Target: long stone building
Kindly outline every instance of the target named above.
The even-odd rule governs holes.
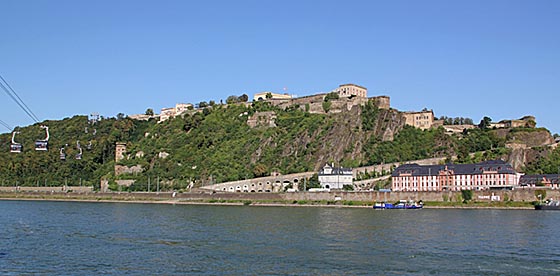
[[[511,165],[501,160],[495,160],[472,164],[460,164],[432,165],[424,166],[416,164],[405,164],[395,169],[392,174],[392,191],[449,191],[472,190],[485,190],[499,188],[512,188],[518,185],[520,175],[515,171]]]

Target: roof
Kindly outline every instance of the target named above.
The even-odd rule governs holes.
[[[549,183],[554,184],[560,184],[560,175],[558,174],[539,174],[535,175],[522,175],[519,181],[519,184],[523,186],[528,185],[535,185],[540,183],[543,184]]]
[[[500,160],[492,160],[473,164],[457,164],[435,165],[404,164],[398,167],[393,171],[392,176],[397,177],[403,174],[412,174],[412,176],[423,176],[438,175],[440,171],[453,171],[453,175],[474,175],[483,174],[484,172],[493,171],[502,174],[516,174],[516,172],[510,164]]]
[[[346,175],[351,174],[353,173],[351,168],[335,167],[333,167],[328,164],[326,164],[320,171],[318,174],[319,176],[324,175]],[[331,173],[324,173],[324,172],[326,168],[328,168],[332,169]]]
[[[367,88],[362,86],[350,83],[346,84],[343,84],[339,85],[339,87],[350,86],[358,87],[363,89],[367,90]]]

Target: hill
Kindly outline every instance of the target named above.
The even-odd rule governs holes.
[[[153,119],[146,121],[134,120],[121,116],[101,120],[92,125],[86,116],[76,116],[58,121],[47,121],[20,129],[16,141],[24,143],[24,153],[9,153],[11,134],[0,135],[0,176],[3,185],[38,186],[61,185],[98,185],[102,177],[111,181],[125,179],[143,183],[159,180],[175,188],[182,188],[192,181],[198,186],[214,183],[269,175],[276,172],[284,174],[317,170],[327,162],[351,167],[435,157],[458,157],[454,162],[473,162],[486,159],[503,158],[517,158],[518,168],[548,173],[558,162],[557,151],[544,145],[552,139],[547,129],[527,129],[521,128],[506,130],[472,129],[459,134],[449,135],[442,127],[426,130],[422,130],[407,126],[401,113],[393,109],[379,109],[372,100],[362,105],[356,105],[347,110],[322,114],[312,114],[303,106],[296,105],[283,108],[262,102],[210,106],[202,109],[189,111],[185,114],[160,123]],[[49,152],[37,152],[33,150],[35,140],[44,138],[44,132],[38,125],[48,125],[51,133]],[[115,162],[115,145],[118,141],[126,143],[127,149],[123,159]],[[76,141],[80,141],[83,150],[83,159],[76,160]],[[64,146],[68,158],[64,161],[60,160],[59,149]],[[526,146],[520,156],[518,149],[511,146],[513,142]],[[130,189],[146,189],[137,185]],[[91,143],[91,150],[85,147]]]

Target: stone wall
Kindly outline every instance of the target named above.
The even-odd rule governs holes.
[[[86,193],[94,191],[92,186],[79,186],[45,187],[24,187],[18,186],[16,187],[12,186],[10,187],[0,187],[0,191],[5,192],[17,192],[15,191],[24,192],[69,192],[71,191],[75,193]]]

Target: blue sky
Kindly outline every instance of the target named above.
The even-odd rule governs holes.
[[[495,120],[519,118],[525,115],[536,115],[539,126],[547,127],[553,133],[560,133],[560,122],[557,115],[560,102],[560,1],[474,1],[264,1],[111,1],[5,0],[1,2],[0,31],[0,72],[40,119],[56,119],[95,112],[111,118],[120,112],[130,115],[172,106],[177,102],[224,101],[230,95],[252,94],[263,91],[287,92],[301,96],[331,90],[343,83],[355,83],[368,87],[368,95],[390,95],[393,108],[401,110],[433,109],[436,115],[471,117],[476,123],[485,115]],[[13,127],[33,124],[32,120],[2,91],[0,95],[0,119]],[[10,131],[0,126],[1,133]]]

